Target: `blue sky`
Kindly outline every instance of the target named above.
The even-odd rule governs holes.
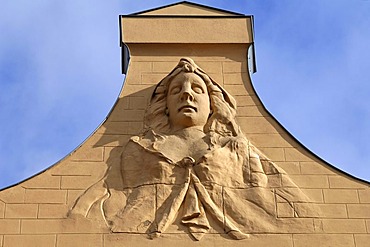
[[[6,187],[27,178],[57,162],[84,141],[105,118],[118,96],[124,77],[120,72],[120,57],[118,21],[118,14],[128,14],[176,2],[155,0],[147,1],[112,0],[49,1],[43,0],[2,0],[0,12],[0,188]],[[309,149],[334,166],[364,180],[370,181],[370,13],[370,1],[366,0],[245,0],[223,1],[200,0],[193,2],[254,16],[257,65],[258,72],[252,77],[256,90],[267,108],[287,130]]]

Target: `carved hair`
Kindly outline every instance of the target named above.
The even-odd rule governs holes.
[[[166,113],[167,103],[167,95],[169,86],[174,77],[181,73],[194,73],[202,78],[206,85],[210,100],[211,112],[206,124],[203,129],[205,133],[213,132],[223,136],[235,136],[240,133],[239,126],[235,123],[236,107],[236,100],[220,86],[197,65],[196,65],[192,59],[188,58],[181,58],[177,66],[164,78],[158,83],[152,95],[151,100],[146,112],[144,121],[146,129],[151,129],[157,132],[167,134],[170,132],[170,124],[169,119]]]

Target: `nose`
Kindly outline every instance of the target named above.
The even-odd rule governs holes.
[[[189,100],[192,101],[194,100],[194,96],[193,96],[191,87],[190,83],[184,83],[183,87],[182,88],[180,99],[183,101]]]

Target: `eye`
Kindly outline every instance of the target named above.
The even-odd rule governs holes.
[[[170,89],[170,94],[178,94],[180,91],[180,87],[174,87]]]
[[[205,92],[204,91],[202,87],[198,85],[194,85],[193,84],[192,89],[195,93],[201,94]]]

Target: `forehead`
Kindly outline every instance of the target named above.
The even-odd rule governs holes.
[[[181,72],[175,76],[171,81],[169,85],[169,87],[171,87],[181,85],[185,83],[186,82],[195,83],[200,85],[206,88],[206,85],[202,78],[198,75],[194,73],[188,72]]]

